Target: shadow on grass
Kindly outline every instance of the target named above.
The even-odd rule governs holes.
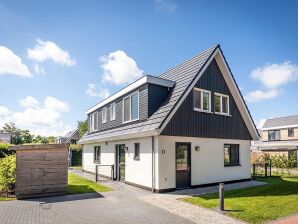
[[[278,196],[297,195],[298,193],[298,177],[293,177],[284,179],[280,177],[272,177],[268,178],[259,178],[256,180],[262,181],[268,183],[265,185],[257,186],[239,189],[229,190],[224,193],[226,199],[232,198],[251,197],[256,197],[261,196],[259,197],[274,196]],[[211,194],[200,195],[196,195],[192,197],[195,198],[197,197],[200,198],[207,200],[216,199],[218,199],[218,193],[209,193]],[[285,179],[291,179],[297,181],[289,181]]]

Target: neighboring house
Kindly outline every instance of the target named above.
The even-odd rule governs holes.
[[[258,133],[237,85],[229,68],[219,45],[218,45],[203,52],[189,60],[171,69],[157,77],[146,75],[113,95],[87,110],[89,126],[88,132],[80,139],[79,144],[83,144],[83,171],[95,173],[95,165],[114,165],[114,179],[122,180],[126,183],[156,192],[163,192],[186,188],[231,181],[241,181],[250,179],[250,142],[259,138]]]
[[[289,157],[293,155],[297,158],[298,142],[298,115],[293,115],[295,116],[279,117],[280,118],[267,119],[262,128],[262,141],[258,142],[252,142],[252,148],[256,151],[260,151],[272,154],[285,154]]]
[[[76,144],[77,142],[80,138],[79,130],[77,129],[72,131],[71,131],[66,134],[65,136],[61,136],[57,138],[56,139],[56,143],[59,144],[67,143],[72,144]]]
[[[10,144],[12,143],[12,135],[9,133],[0,133],[0,142],[4,142]]]

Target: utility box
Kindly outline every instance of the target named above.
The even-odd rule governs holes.
[[[16,186],[15,190],[16,198],[20,199],[51,196],[65,195],[67,191],[68,163],[68,156],[69,144],[44,144],[40,145],[31,145],[13,146],[9,148],[16,151]]]

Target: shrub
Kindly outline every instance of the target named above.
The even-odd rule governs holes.
[[[8,149],[10,145],[9,144],[4,142],[0,142],[0,158],[3,158],[7,155],[11,155],[12,153],[13,152],[8,150]]]
[[[13,192],[14,190],[16,178],[16,156],[14,155],[10,155],[0,160],[0,191],[9,192]]]
[[[71,144],[70,146],[71,154],[72,155],[71,158],[71,164],[69,165],[74,166],[81,166],[82,164],[82,145]]]

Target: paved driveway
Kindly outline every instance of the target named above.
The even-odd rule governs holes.
[[[0,223],[3,224],[64,224],[99,224],[111,223],[116,224],[135,224],[150,223],[154,224],[163,223],[177,224],[194,223],[240,223],[240,222],[217,212],[191,205],[176,199],[187,195],[187,191],[184,191],[172,194],[156,194],[118,182],[107,182],[106,184],[114,189],[114,191],[98,194],[94,193],[77,195],[71,195],[55,197],[43,198],[32,200],[25,200],[5,202],[0,202]],[[190,194],[205,193],[201,188],[200,192],[194,192],[191,190]],[[231,185],[237,188],[248,185],[241,185]],[[217,189],[207,189],[207,192]],[[252,181],[250,184],[255,185]]]

